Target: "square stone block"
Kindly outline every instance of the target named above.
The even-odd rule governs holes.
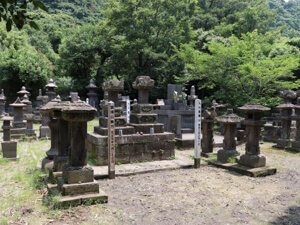
[[[125,117],[115,117],[115,127],[123,127],[127,125],[127,118]],[[102,117],[99,119],[99,123],[100,127],[108,127],[108,118],[104,117]]]
[[[224,163],[226,163],[230,161],[228,160],[232,157],[234,157],[235,159],[235,157],[240,155],[240,153],[238,151],[234,150],[219,150],[217,154],[217,161]]]
[[[4,141],[1,143],[3,155],[4,158],[16,158],[17,156],[17,142],[15,141]]]
[[[73,196],[85,194],[95,193],[99,193],[99,183],[93,180],[92,182],[75,184],[66,184],[62,177],[58,177],[58,187],[61,192],[62,195],[65,196]]]
[[[242,155],[240,158],[239,164],[245,166],[255,168],[262,167],[266,166],[266,160],[265,156],[261,155],[250,155],[244,154],[246,155]]]
[[[157,114],[133,114],[133,112],[130,116],[130,123],[143,124],[150,124],[157,123],[158,119],[158,118]]]
[[[153,105],[151,104],[135,104],[137,105],[133,105],[132,108],[132,113],[141,114],[139,113],[143,114],[146,114],[153,113]]]
[[[83,167],[73,167],[69,165],[65,165],[63,168],[63,177],[67,184],[73,184],[84,183],[93,182],[94,180],[94,172],[92,168],[87,166]]]

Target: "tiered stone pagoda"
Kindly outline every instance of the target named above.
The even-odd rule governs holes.
[[[0,101],[0,119],[4,117],[6,115],[5,110],[6,98],[4,94],[4,90],[2,89],[1,88]]]
[[[253,168],[262,167],[266,166],[266,160],[265,156],[261,155],[260,152],[259,140],[260,140],[261,127],[265,124],[265,121],[262,121],[261,118],[264,112],[266,112],[270,111],[270,108],[265,107],[259,104],[250,104],[237,108],[241,111],[246,113],[247,115],[246,119],[242,122],[246,127],[246,154],[242,155],[240,158],[239,164],[249,167]]]
[[[116,163],[127,163],[135,161],[156,160],[166,159],[175,155],[174,149],[175,145],[174,140],[174,133],[163,132],[163,124],[157,123],[157,114],[153,113],[153,105],[148,103],[148,92],[154,85],[154,81],[146,76],[138,76],[133,84],[134,88],[139,90],[139,98],[137,102],[133,104],[130,116],[130,122],[127,126],[127,122],[125,114],[120,106],[118,94],[123,88],[123,82],[115,80],[106,82],[103,86],[103,88],[108,94],[108,99],[101,101],[101,115],[99,122],[99,126],[94,128],[94,132],[88,132],[87,140],[90,154],[97,159],[100,165],[104,165],[108,163],[107,122],[108,122],[107,113],[107,105],[108,101],[113,101],[117,107],[114,108],[115,134],[116,134],[115,139],[116,146],[115,151]]]
[[[236,125],[241,122],[244,119],[240,117],[233,113],[233,109],[227,109],[227,114],[217,117],[216,118],[217,122],[222,123],[223,123],[224,138],[223,143],[223,149],[219,150],[217,154],[217,161],[224,163],[228,162],[230,158],[235,157],[239,155],[239,153],[236,149],[236,142],[235,138],[236,130]]]
[[[19,97],[18,97],[14,103],[10,104],[11,105],[9,106],[14,108],[14,114],[13,127],[11,130],[11,138],[14,139],[18,139],[22,136],[25,136],[26,126],[26,121],[24,121],[23,107],[27,106],[26,105],[22,103]]]
[[[23,100],[25,95],[30,96],[30,92],[26,90],[25,86],[22,86],[21,90],[17,92],[18,96],[19,94],[20,100]]]
[[[54,84],[53,79],[50,79],[48,84],[46,86],[46,93],[45,93],[48,97],[48,101],[50,101],[56,97],[56,93],[54,89],[58,87]]]
[[[296,98],[296,94],[294,91],[286,90],[285,90],[280,92],[280,97],[284,99],[284,103],[276,107],[277,109],[281,109],[281,115],[279,118],[282,122],[281,138],[277,140],[277,145],[273,147],[280,148],[291,147],[291,125],[293,109],[294,109],[294,105],[292,104],[292,100]]]

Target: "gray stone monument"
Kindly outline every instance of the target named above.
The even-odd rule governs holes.
[[[217,154],[217,159],[219,162],[226,163],[228,162],[230,158],[234,157],[234,158],[239,155],[239,153],[236,149],[236,142],[235,138],[236,130],[236,125],[241,122],[244,119],[240,117],[233,113],[233,109],[227,109],[227,114],[217,117],[216,118],[217,122],[222,123],[223,123],[224,136],[223,145],[223,149],[219,150]]]
[[[10,127],[10,122],[12,119],[12,117],[5,116],[4,118],[3,116],[3,127],[2,125],[3,133],[3,141],[1,142],[3,157],[11,160],[15,160],[18,159],[17,154],[17,142],[11,140],[10,132],[11,126]]]
[[[260,138],[261,128],[265,123],[265,121],[262,121],[261,118],[264,112],[270,111],[270,108],[265,107],[259,104],[250,104],[237,108],[241,111],[246,113],[247,115],[246,119],[242,122],[246,127],[246,154],[242,155],[240,158],[239,164],[243,165],[244,166],[255,168],[260,167],[264,167],[266,164],[266,160],[265,156],[261,155],[260,152],[259,142]]]
[[[213,139],[214,126],[214,122],[216,115],[215,111],[211,111],[205,110],[203,114],[202,127],[202,137],[201,144],[202,150],[201,154],[206,157],[208,157],[208,155],[213,153],[214,137]]]
[[[23,111],[24,116],[28,114],[32,114],[32,103],[29,99],[26,93],[23,97],[23,100],[21,102],[26,105],[23,109],[24,113]]]
[[[53,79],[50,79],[48,84],[46,86],[46,90],[47,90],[45,94],[48,96],[48,101],[50,101],[56,97],[56,93],[54,89],[58,87],[54,84]]]
[[[2,89],[1,88],[0,101],[0,119],[6,115],[5,110],[6,98],[4,94],[4,90]]]
[[[190,107],[192,107],[192,109],[195,105],[195,100],[199,98],[198,97],[195,93],[195,86],[192,86],[190,91],[190,95],[188,95],[188,99]]]
[[[300,152],[300,97],[297,98],[297,103],[294,107],[295,109],[295,113],[291,118],[296,121],[296,140],[292,141],[291,144],[292,142],[292,147],[290,149],[297,152]]]
[[[26,125],[26,129],[25,132],[26,136],[31,136],[36,137],[36,134],[33,128],[34,114],[27,114],[25,115],[24,116],[25,120],[27,121]]]
[[[39,94],[36,99],[36,105],[37,103],[34,113],[34,122],[41,122],[42,120],[42,116],[40,112],[40,108],[41,108],[43,104],[43,100],[42,91],[43,90],[39,89]]]
[[[99,99],[98,101],[98,93],[97,95],[96,91],[98,88],[94,83],[92,79],[91,78],[90,83],[87,87],[86,85],[86,89],[88,89],[88,91],[87,95],[89,100],[89,104],[93,107],[97,109],[97,112],[99,108],[98,103]]]
[[[14,103],[10,104],[10,106],[14,108],[14,114],[13,127],[11,130],[11,138],[14,139],[18,139],[22,136],[25,136],[26,124],[26,123],[24,120],[23,107],[27,106],[21,102],[19,96]]]
[[[26,86],[22,86],[21,90],[16,93],[19,95],[21,101],[22,100],[24,99],[24,95],[27,94],[25,95],[30,96],[30,92],[27,91],[25,87]]]

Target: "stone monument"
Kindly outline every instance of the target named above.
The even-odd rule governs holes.
[[[282,122],[281,138],[277,140],[277,145],[273,147],[280,148],[291,147],[291,125],[292,117],[291,117],[293,112],[294,106],[291,102],[292,102],[292,100],[296,98],[296,93],[293,91],[285,90],[280,92],[280,97],[282,97],[284,101],[284,103],[276,107],[277,109],[281,109],[281,114],[280,118]]]
[[[42,91],[43,90],[39,89],[39,94],[36,99],[36,105],[37,103],[34,113],[34,121],[35,123],[43,121],[42,120],[42,116],[40,111],[40,107],[41,108],[43,104],[43,100]]]
[[[23,109],[24,113],[23,111],[24,116],[28,114],[32,114],[32,103],[29,99],[26,93],[23,97],[23,100],[21,102],[26,105]]]
[[[211,154],[213,154],[214,139],[213,137],[214,127],[214,123],[215,117],[218,115],[214,112],[216,111],[211,111],[205,110],[203,114],[202,127],[202,138],[201,142],[202,152],[201,151],[202,156],[207,157]]]
[[[24,116],[25,120],[27,121],[26,125],[26,129],[25,132],[26,136],[31,136],[36,137],[36,134],[33,128],[34,114],[27,114],[25,115]]]
[[[239,153],[236,149],[236,142],[235,138],[236,130],[236,125],[241,122],[244,119],[240,117],[233,113],[233,109],[227,109],[227,114],[217,117],[216,118],[217,122],[222,123],[223,123],[224,138],[223,143],[223,149],[219,150],[217,154],[217,159],[218,161],[223,163],[227,163],[230,158],[235,157],[239,155]]]
[[[22,100],[24,99],[24,95],[27,94],[25,95],[30,96],[30,92],[27,91],[25,87],[26,86],[22,86],[21,90],[18,92],[17,93],[19,96],[21,101]]]
[[[5,116],[6,112],[5,114],[5,110],[6,98],[4,94],[4,90],[2,89],[1,88],[0,101],[0,119]]]
[[[195,104],[195,100],[199,98],[198,97],[195,93],[195,86],[191,86],[190,95],[188,95],[188,99],[190,107],[193,108],[194,108]]]
[[[23,109],[26,105],[21,102],[19,96],[14,103],[10,104],[10,106],[14,108],[14,114],[13,127],[11,130],[11,138],[14,139],[18,139],[22,136],[25,136],[26,124],[26,123],[24,120]]]
[[[296,140],[291,142],[292,146],[288,149],[298,152],[300,152],[300,97],[298,97],[297,100],[297,104],[294,106],[295,110],[295,114],[291,116],[291,119],[296,121]]]
[[[54,79],[50,79],[48,84],[46,86],[46,90],[47,90],[45,94],[48,96],[48,101],[50,101],[56,97],[56,93],[54,89],[57,87],[54,83],[53,80]]]
[[[13,119],[10,117],[6,116],[4,117],[3,118],[3,127],[2,125],[3,133],[3,141],[1,142],[3,157],[6,158],[13,160],[14,160],[18,159],[17,154],[17,142],[11,140],[10,131],[11,127],[10,125],[10,121]]]
[[[96,91],[98,88],[94,83],[92,79],[91,78],[90,83],[87,87],[86,85],[86,89],[88,89],[88,91],[87,95],[89,100],[89,104],[93,107],[97,109],[97,112],[99,108],[98,103],[99,102],[98,97],[98,93],[97,95]]]
[[[264,112],[266,112],[270,110],[270,108],[265,107],[259,104],[250,104],[237,108],[241,111],[246,113],[247,115],[246,119],[242,122],[246,127],[246,154],[242,155],[240,158],[239,164],[249,167],[253,168],[262,167],[266,166],[266,157],[260,154],[260,149],[259,144],[261,127],[265,124],[265,121],[262,121],[261,118]]]

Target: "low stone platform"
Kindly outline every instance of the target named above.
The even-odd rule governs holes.
[[[47,185],[48,193],[53,196],[59,196],[59,198],[57,202],[55,202],[54,207],[57,208],[67,208],[71,206],[74,206],[84,204],[98,204],[107,203],[108,201],[108,195],[103,191],[99,188],[99,193],[94,193],[81,195],[71,196],[61,196],[59,191],[58,188],[57,184],[53,184],[49,183]]]
[[[237,163],[221,163],[219,162],[215,159],[209,159],[211,160],[207,160],[208,164],[209,164],[225,169],[232,171],[234,171],[243,175],[249,176],[252,177],[263,177],[275,174],[277,171],[278,170],[274,167],[266,166],[264,167],[252,168],[240,165]]]

